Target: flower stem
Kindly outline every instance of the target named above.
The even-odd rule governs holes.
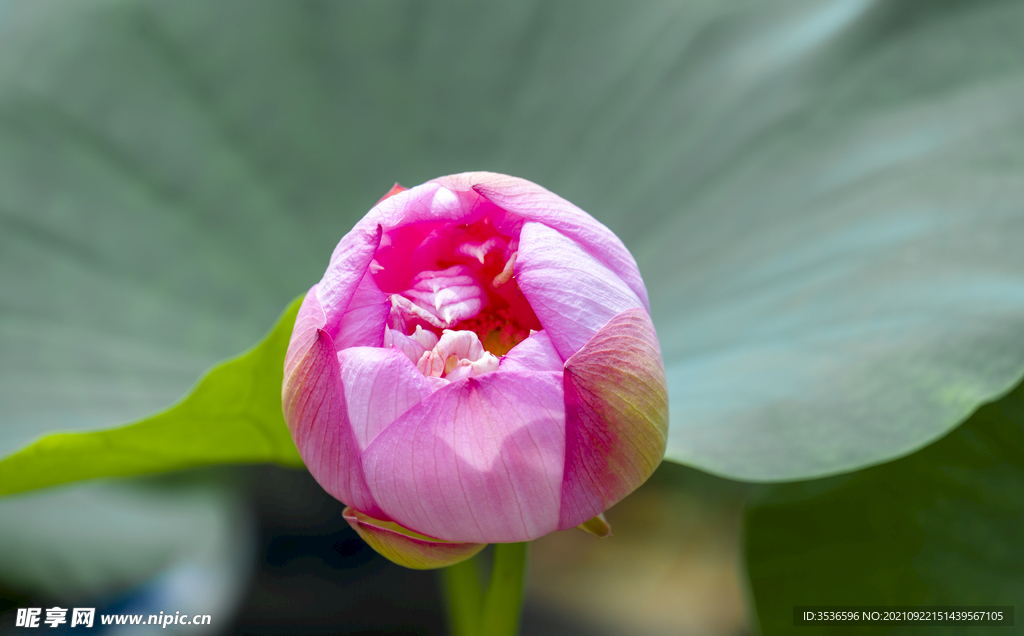
[[[491,578],[483,603],[480,634],[488,636],[515,636],[518,630],[528,553],[529,542],[518,543],[494,544]]]
[[[523,595],[523,588],[528,552],[528,543],[494,544],[490,580],[486,593],[482,594],[476,561],[480,556],[450,566],[441,571],[442,583],[452,636],[515,636],[517,632]]]
[[[441,571],[442,584],[452,636],[479,636],[478,628],[483,599],[475,557],[447,567]]]

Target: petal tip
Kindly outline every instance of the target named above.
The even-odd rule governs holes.
[[[612,530],[603,513],[602,513],[575,527],[580,530],[599,538],[606,538],[612,536]]]
[[[399,193],[408,190],[404,187],[399,184],[400,183],[395,182],[391,189],[382,197],[378,200],[378,204],[383,201]]]

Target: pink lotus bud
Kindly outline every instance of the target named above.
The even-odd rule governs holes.
[[[375,549],[396,562],[416,568],[440,567],[470,557],[486,543],[525,541],[588,522],[639,486],[661,462],[667,437],[667,393],[660,349],[650,317],[647,294],[634,259],[613,233],[582,210],[529,181],[493,173],[469,173],[443,177],[406,191],[396,186],[338,243],[323,279],[309,290],[298,314],[285,363],[283,410],[296,445],[310,472],[329,493],[349,506],[345,518]],[[592,532],[607,534],[604,521],[594,521]]]

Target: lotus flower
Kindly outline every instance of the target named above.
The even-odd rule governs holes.
[[[470,557],[488,543],[525,541],[589,522],[644,482],[662,460],[667,437],[667,393],[660,349],[650,317],[647,294],[634,259],[614,233],[574,205],[527,180],[490,173],[469,173],[443,177],[408,190],[396,185],[337,245],[323,279],[309,290],[298,314],[286,358],[283,394],[284,414],[303,461],[325,490],[348,506],[344,516],[369,544],[396,563],[417,568],[441,567]]]

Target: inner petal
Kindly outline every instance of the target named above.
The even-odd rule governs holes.
[[[400,331],[386,327],[383,343],[383,348],[396,348],[403,352],[415,365],[422,356],[425,351],[432,349],[438,342],[438,337],[432,332],[424,329],[417,325],[412,335],[406,335]]]
[[[484,349],[476,333],[469,331],[459,331],[445,330],[435,346],[430,351],[424,351],[416,366],[426,376],[443,378],[452,381],[498,370],[499,358]]]
[[[413,279],[411,288],[392,298],[392,303],[411,317],[420,319],[437,328],[449,328],[461,321],[478,315],[488,300],[486,292],[473,272],[466,265],[455,265],[440,271],[432,270],[419,272]]]
[[[441,339],[445,330],[470,332],[475,334],[482,349],[496,356],[503,355],[542,326],[519,287],[513,273],[519,246],[518,225],[513,237],[498,232],[490,218],[486,216],[470,225],[425,223],[386,230],[371,272],[380,289],[390,296],[391,310],[386,326],[397,335],[412,336],[416,329],[428,330]],[[459,366],[460,357],[449,361],[450,355],[440,361],[440,368],[454,367],[443,372],[446,378],[450,371],[457,376],[470,372]],[[409,355],[418,348],[391,335],[385,346],[397,346]],[[472,360],[462,366],[469,366],[479,361]]]

